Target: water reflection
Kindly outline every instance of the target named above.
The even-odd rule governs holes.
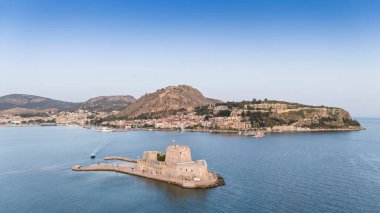
[[[168,198],[174,201],[179,199],[183,199],[185,200],[190,198],[194,198],[202,200],[206,197],[209,191],[214,189],[189,189],[183,188],[179,186],[163,182],[153,180],[145,178],[141,178],[144,182],[148,190],[160,191],[162,193]]]

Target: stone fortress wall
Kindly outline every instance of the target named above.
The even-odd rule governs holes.
[[[126,164],[95,164],[85,167],[78,165],[72,167],[72,170],[77,171],[112,171],[139,176],[166,182],[173,184],[179,185],[185,188],[206,188],[224,185],[224,179],[219,175],[217,173],[208,171],[206,160],[202,160],[192,161],[191,156],[190,147],[182,145],[172,145],[167,148],[165,157],[163,152],[155,151],[145,151],[142,159],[134,159],[122,157],[106,157],[105,160],[119,160],[133,163],[132,165]]]
[[[144,158],[137,161],[137,169],[151,175],[158,175],[167,177],[172,178],[177,178],[182,180],[197,181],[206,181],[210,179],[214,178],[214,175],[208,171],[207,164],[204,160],[192,161],[190,147],[182,145],[174,145],[167,147],[165,161],[157,161],[157,154],[163,155],[163,153],[156,151],[148,151],[144,152]]]

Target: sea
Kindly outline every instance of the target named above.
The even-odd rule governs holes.
[[[372,118],[358,118],[366,131],[307,133],[286,133],[270,134],[263,138],[255,138],[207,133],[187,132],[137,131],[104,133],[77,127],[10,127],[0,128],[0,212],[49,212],[172,212],[380,212],[380,119]],[[141,157],[144,150],[164,151],[172,143],[190,145],[193,160],[203,159],[207,161],[209,170],[218,172],[225,180],[225,186],[208,189],[185,189],[178,186],[143,178],[111,172],[73,172],[71,166],[103,163],[104,156],[122,156],[134,158]],[[89,159],[92,152],[97,154],[96,159]]]

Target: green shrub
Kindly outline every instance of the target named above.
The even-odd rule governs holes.
[[[166,155],[165,154],[161,155],[162,154],[157,154],[157,160],[160,161],[165,161]]]
[[[231,111],[229,110],[222,110],[218,112],[217,117],[229,117],[231,113]]]

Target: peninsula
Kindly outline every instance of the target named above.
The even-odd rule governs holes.
[[[166,148],[166,154],[158,151],[145,151],[142,159],[135,159],[120,157],[106,157],[105,160],[116,160],[130,162],[127,164],[96,164],[84,167],[80,166],[73,166],[72,171],[111,171],[138,176],[174,184],[186,188],[209,188],[224,185],[224,179],[216,173],[208,171],[206,160],[201,160],[193,161],[191,157],[190,147],[182,145],[173,145]]]
[[[121,131],[146,129],[159,130],[221,132],[225,132],[249,136],[251,135],[260,136],[260,133],[283,132],[336,131],[345,131],[362,130],[360,123],[353,119],[347,111],[341,108],[324,106],[314,106],[283,101],[265,99],[261,100],[254,98],[248,101],[232,102],[227,102],[205,97],[199,90],[187,85],[169,86],[152,93],[148,93],[136,100],[131,96],[104,96],[94,98],[82,103],[72,103],[53,100],[36,96],[24,95],[11,95],[0,97],[0,125],[6,125],[22,126],[47,124],[60,125],[76,125],[99,128],[106,127]]]

